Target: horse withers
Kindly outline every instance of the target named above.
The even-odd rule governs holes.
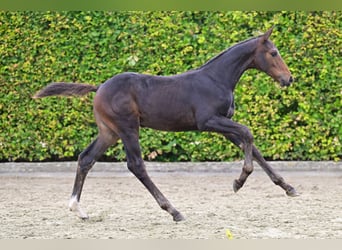
[[[154,129],[166,131],[196,131],[215,132],[221,134],[243,150],[245,158],[241,174],[233,183],[233,188],[236,193],[244,184],[247,178],[253,171],[253,160],[257,161],[274,183],[284,189],[288,196],[297,196],[296,191],[291,185],[287,184],[281,176],[275,172],[262,156],[253,143],[253,136],[247,127],[231,120],[234,113],[234,90],[241,76],[246,70],[254,68],[266,73],[283,86],[289,86],[293,81],[291,74],[275,46],[269,39],[272,32],[272,27],[264,34],[238,43],[217,55],[200,67],[181,74],[170,76],[156,76],[129,72],[116,75],[99,86],[74,83],[52,83],[37,93],[34,98],[59,95],[65,96],[84,95],[90,92],[96,92],[94,99],[94,114],[98,128],[98,137],[79,155],[77,171],[72,194],[69,205],[70,209],[76,212],[80,218],[87,219],[88,215],[82,210],[79,204],[83,185],[87,174],[94,164],[108,148],[121,139],[126,152],[128,169],[138,178],[156,200],[160,207],[172,215],[175,221],[180,221],[184,219],[181,213],[176,209],[172,205],[148,176],[142,157],[139,141],[139,127],[148,127]]]

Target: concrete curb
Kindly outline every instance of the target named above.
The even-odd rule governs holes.
[[[172,172],[195,173],[213,173],[240,172],[243,164],[241,160],[236,162],[179,162],[173,163],[151,162],[146,162],[146,167],[149,172],[163,173]],[[0,163],[0,175],[44,173],[75,173],[77,162],[38,162],[28,163]],[[324,161],[271,161],[270,164],[275,170],[280,171],[294,172],[297,171],[303,172],[304,171],[314,171],[331,172],[342,171],[342,162]],[[93,169],[90,171],[101,173],[127,173],[128,171],[125,162],[114,163],[108,162],[97,162]],[[255,171],[262,171],[262,169],[255,162]]]

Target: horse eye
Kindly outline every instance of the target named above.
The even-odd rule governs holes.
[[[277,56],[277,51],[272,51],[271,54],[272,58],[273,57]]]

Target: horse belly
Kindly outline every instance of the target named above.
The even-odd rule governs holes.
[[[185,131],[196,130],[197,126],[195,121],[191,113],[175,112],[165,111],[164,112],[152,114],[153,113],[145,114],[141,114],[140,119],[140,124],[142,127],[146,127],[158,130],[167,131]]]

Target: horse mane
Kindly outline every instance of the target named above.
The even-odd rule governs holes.
[[[232,50],[237,48],[250,42],[260,38],[261,34],[260,36],[254,37],[248,39],[238,43],[224,50],[217,55],[210,59],[205,63],[196,69],[201,69],[207,66],[213,62],[220,58],[224,55],[232,51]]]

